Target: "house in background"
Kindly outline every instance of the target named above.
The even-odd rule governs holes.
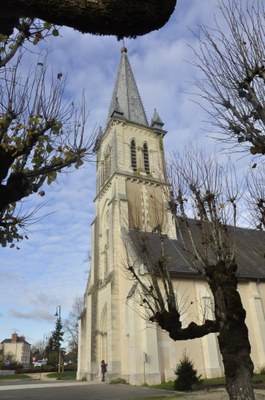
[[[17,363],[21,363],[24,367],[29,366],[30,362],[30,352],[31,344],[26,341],[24,336],[18,336],[17,333],[13,333],[11,339],[4,339],[1,343],[1,348],[2,358],[5,359],[9,357],[7,356],[11,356]]]

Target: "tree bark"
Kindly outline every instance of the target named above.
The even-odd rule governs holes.
[[[89,33],[103,35],[114,35],[119,38],[128,37],[135,37],[160,28],[167,22],[174,10],[177,0],[76,0],[6,0],[1,3],[0,30],[2,34],[10,35],[18,21],[18,17],[27,17],[36,18],[53,23],[57,25],[65,25],[76,29],[84,33]]]
[[[32,182],[22,173],[12,174],[10,180],[4,185],[0,184],[0,212],[2,212],[8,205],[16,202],[28,196],[32,193]]]
[[[226,379],[226,387],[230,400],[255,400],[252,382],[253,370],[254,367],[250,356],[251,348],[248,336],[248,329],[245,323],[246,312],[243,307],[240,296],[237,290],[237,285],[238,281],[235,273],[237,268],[235,264],[229,267],[221,262],[214,266],[206,268],[207,277],[211,279],[209,284],[213,294],[215,302],[215,315],[219,323],[220,329],[218,337],[220,351],[222,355]]]
[[[215,333],[219,332],[219,327],[217,321],[207,320],[201,325],[191,322],[186,328],[182,328],[180,320],[180,313],[176,310],[172,310],[168,311],[166,310],[163,312],[157,312],[154,316],[150,317],[150,322],[156,322],[162,329],[167,331],[172,339],[176,341],[179,340],[188,340],[202,337],[210,333]]]

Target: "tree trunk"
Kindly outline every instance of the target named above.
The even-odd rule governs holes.
[[[174,10],[177,0],[74,0],[4,0],[1,5],[0,25],[1,33],[10,35],[17,22],[19,17],[25,17],[38,18],[59,25],[65,25],[76,29],[84,33],[88,33],[104,35],[115,35],[119,38],[126,37],[133,37],[145,34],[153,30],[159,29],[167,22]]]
[[[229,395],[229,400],[254,400],[255,398],[252,382],[252,374],[250,370],[243,363],[242,366],[238,365],[234,376],[229,376],[226,371],[226,388]],[[225,369],[229,368],[228,365]],[[238,363],[241,362],[242,358]]]
[[[253,370],[253,364],[250,356],[251,348],[248,336],[248,329],[245,323],[246,312],[243,307],[240,296],[237,290],[236,265],[228,267],[223,263],[219,263],[211,268],[207,268],[207,275],[211,280],[210,286],[215,299],[215,314],[220,326],[220,329],[218,338],[220,351],[222,355],[224,365],[226,380],[226,387],[230,400],[255,400],[252,382]]]

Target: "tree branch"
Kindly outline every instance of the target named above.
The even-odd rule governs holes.
[[[9,51],[6,55],[1,57],[0,60],[0,68],[6,65],[14,56],[18,50],[23,44],[28,37],[30,27],[33,21],[33,19],[24,19],[20,22],[22,23],[17,23],[16,25],[19,31],[18,35],[17,36],[12,44],[13,45],[9,47]],[[0,18],[0,24],[1,22],[1,16]]]
[[[159,29],[166,23],[173,12],[176,4],[176,0],[89,0],[5,0],[1,6],[1,14],[0,21],[1,33],[5,35],[10,35],[17,24],[19,17],[23,17],[38,18],[59,25],[66,25],[82,32],[103,35],[115,35],[119,38],[128,37],[134,37],[148,33],[153,30]]]
[[[156,322],[162,329],[167,331],[170,337],[174,340],[185,340],[203,337],[204,336],[210,333],[215,333],[219,331],[219,326],[217,321],[206,320],[202,326],[192,322],[185,328],[181,328],[180,315],[177,310],[173,310],[168,311],[158,312],[153,316],[149,318],[151,322]]]

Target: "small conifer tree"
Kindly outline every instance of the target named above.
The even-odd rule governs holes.
[[[175,373],[177,377],[175,381],[174,382],[174,388],[177,390],[182,391],[191,390],[193,385],[200,382],[200,377],[197,376],[197,371],[194,367],[193,363],[186,354],[185,350],[180,361],[176,368]]]

